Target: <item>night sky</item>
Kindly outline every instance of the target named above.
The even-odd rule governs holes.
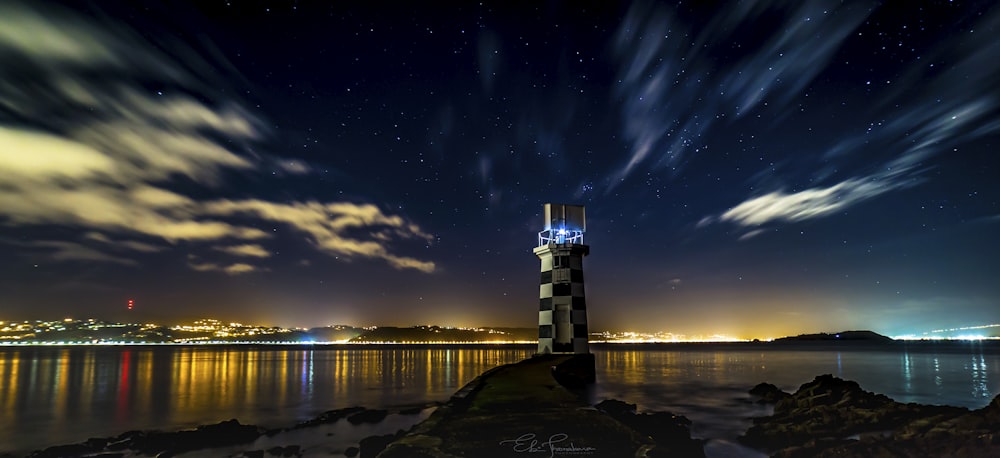
[[[217,1],[0,3],[0,320],[86,318],[173,323],[204,317],[281,326],[372,325],[533,326],[537,322],[539,263],[533,253],[546,201],[586,205],[591,254],[585,261],[590,328],[759,337],[865,328],[891,335],[1000,322],[1000,7],[993,1],[583,2],[461,2],[462,6],[367,2]]]

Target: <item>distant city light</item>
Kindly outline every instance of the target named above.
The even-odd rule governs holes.
[[[309,345],[339,344],[378,345],[517,344],[529,344],[538,342],[503,330],[479,326],[457,327],[424,325],[398,329],[421,329],[433,337],[422,338],[373,336],[358,339],[356,334],[346,338],[341,335],[320,337],[301,332],[307,329],[252,325],[233,321],[224,322],[214,319],[199,319],[188,324],[168,326],[151,323],[125,323],[109,322],[92,318],[84,319],[64,318],[55,320],[0,321],[0,345],[209,345],[213,344],[292,345],[298,344]],[[770,341],[774,338],[747,339],[721,334],[705,334],[689,335],[670,332],[603,331],[590,333],[590,342],[600,344],[639,344],[761,342]],[[892,336],[897,340],[968,341],[972,342],[1000,340],[997,332],[1000,324],[989,324],[937,330],[921,334],[911,334]],[[365,327],[343,326],[330,326],[335,330],[355,329],[374,332],[392,328],[370,325]],[[445,336],[444,330],[471,331],[482,334]]]

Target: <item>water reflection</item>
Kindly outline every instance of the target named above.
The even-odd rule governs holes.
[[[902,355],[902,375],[904,386],[905,393],[913,393],[913,387],[912,358],[908,351],[904,351]]]
[[[402,407],[445,400],[467,382],[489,368],[526,358],[534,351],[530,346],[458,348],[358,347],[271,349],[228,347],[128,347],[22,348],[0,349],[0,454],[100,436],[108,436],[135,429],[179,429],[238,417],[242,422],[270,426],[286,425],[312,417],[326,410],[359,405],[370,407]]]
[[[926,345],[913,348],[860,350],[812,349],[806,350],[787,347],[762,351],[751,346],[702,345],[694,346],[661,345],[657,346],[595,346],[598,380],[593,395],[595,400],[614,398],[637,404],[641,411],[669,411],[687,416],[694,422],[692,431],[695,436],[726,440],[734,439],[750,425],[746,418],[768,414],[751,401],[747,391],[759,382],[770,382],[791,393],[818,375],[829,374],[856,381],[866,390],[884,394],[900,402],[955,405],[974,409],[984,407],[1000,390],[997,381],[999,358],[996,347],[987,351],[948,346],[938,348]]]
[[[987,362],[981,348],[977,342],[975,345],[978,347],[978,354],[973,354],[971,357],[970,374],[971,372],[972,388],[971,393],[973,397],[987,400],[991,399],[992,392],[989,388],[989,381]]]
[[[935,355],[933,359],[934,382],[938,390],[939,394],[943,384],[943,380],[941,374],[939,358]]]
[[[343,347],[292,348],[228,347],[144,347],[0,348],[0,455],[136,429],[179,429],[238,417],[242,422],[270,426],[288,425],[328,410],[356,405],[385,408],[402,407],[443,400],[480,373],[498,365],[526,358],[535,350],[532,346],[496,347]],[[592,393],[595,399],[615,398],[638,404],[640,410],[668,410],[690,417],[696,437],[733,438],[748,427],[747,418],[766,414],[766,407],[749,402],[748,389],[760,382],[770,382],[789,392],[820,374],[835,374],[858,382],[863,389],[885,394],[898,401],[955,405],[980,409],[999,392],[1000,360],[996,346],[952,347],[942,352],[928,346],[886,351],[797,350],[748,345],[646,346],[594,345],[598,380]]]

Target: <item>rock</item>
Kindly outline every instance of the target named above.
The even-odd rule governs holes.
[[[96,450],[102,450],[107,446],[109,442],[109,438],[88,438],[83,444]]]
[[[595,405],[595,408],[609,414],[613,417],[621,416],[627,414],[635,414],[637,409],[637,404],[630,404],[623,401],[612,399],[607,399]]]
[[[360,451],[359,447],[355,447],[351,446],[352,447],[349,447],[345,450],[344,455],[349,458],[352,458],[358,455]]]
[[[388,414],[387,410],[375,409],[377,410],[364,410],[347,417],[347,421],[355,425],[366,423],[378,423],[385,419]]]
[[[267,449],[267,453],[272,456],[291,457],[300,455],[300,446],[296,445],[289,445],[284,447],[278,446]]]
[[[981,410],[981,413],[988,423],[992,425],[996,425],[1000,424],[1000,394],[991,401],[991,403]]]
[[[54,458],[70,456],[79,456],[92,453],[98,451],[84,444],[70,444],[68,445],[63,445],[50,447],[43,450],[33,452],[27,456],[33,458]]]
[[[361,440],[359,444],[361,458],[374,458],[385,449],[388,444],[394,441],[403,435],[404,431],[400,430],[395,434],[391,434],[376,436],[370,436]]]
[[[691,421],[685,417],[672,414],[668,412],[636,413],[636,405],[613,399],[600,402],[594,407],[605,413],[641,434],[650,437],[656,444],[649,454],[650,457],[667,456],[704,457],[704,441],[691,438],[690,430]]]
[[[979,456],[987,449],[986,457],[995,451],[985,444],[984,435],[1000,429],[1000,422],[990,422],[989,417],[993,411],[1000,413],[1000,402],[975,412],[956,407],[897,403],[886,396],[864,391],[857,383],[822,374],[800,387],[794,394],[782,396],[774,385],[761,384],[751,389],[752,394],[775,401],[773,415],[756,419],[740,441],[746,445],[773,452],[775,456],[787,457],[808,456],[921,456],[964,455]]]
[[[134,450],[146,455],[158,455],[165,452],[173,454],[208,448],[234,445],[251,442],[260,436],[262,431],[254,425],[242,425],[235,418],[217,424],[200,426],[194,430],[171,432],[152,431],[140,434],[135,434],[124,440],[127,449]]]
[[[595,354],[577,354],[551,367],[552,376],[559,384],[568,389],[577,390],[585,388],[586,386],[595,382],[596,378],[596,365]]]
[[[414,407],[400,410],[399,413],[401,415],[415,415],[420,413],[426,408],[428,407],[425,406],[418,406]]]
[[[322,424],[334,423],[341,419],[366,410],[364,407],[357,406],[334,410],[325,412],[314,418],[298,424],[291,429],[298,429],[315,426]]]
[[[791,394],[784,392],[774,385],[769,383],[760,383],[749,391],[749,394],[759,397],[759,403],[770,404],[775,404],[778,402],[791,396]]]

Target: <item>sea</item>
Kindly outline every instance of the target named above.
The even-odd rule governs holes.
[[[445,401],[456,391],[488,369],[532,356],[534,345],[422,345],[204,346],[0,346],[0,454],[18,456],[53,445],[81,442],[92,437],[112,437],[129,430],[181,430],[232,419],[269,428],[288,427],[329,410],[357,406],[398,411]],[[708,456],[764,456],[739,445],[736,438],[750,426],[751,417],[769,415],[770,407],[755,403],[747,391],[760,382],[769,382],[790,393],[819,375],[828,374],[858,382],[863,389],[886,395],[898,401],[983,408],[1000,392],[1000,342],[982,341],[903,342],[892,345],[835,345],[820,343],[591,344],[596,359],[597,381],[586,393],[591,403],[613,398],[636,404],[639,412],[668,411],[691,419],[693,436],[705,439]],[[337,432],[342,450],[378,428],[365,427]],[[407,428],[430,413],[426,408],[422,416],[390,416],[384,429]]]

